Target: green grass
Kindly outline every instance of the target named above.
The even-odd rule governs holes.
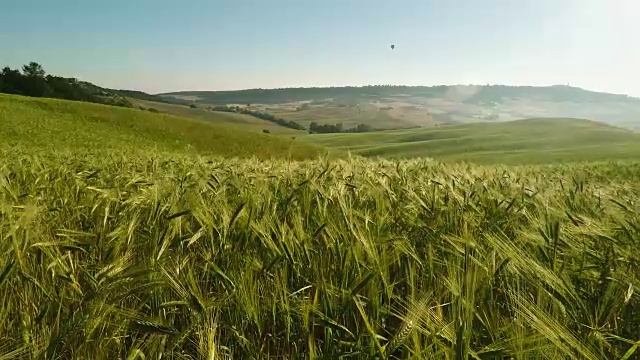
[[[402,157],[430,157],[450,161],[468,161],[480,163],[541,163],[640,159],[640,134],[591,121],[575,119],[530,119],[501,123],[483,123],[459,125],[449,125],[440,127],[353,134],[323,134],[306,136],[310,141],[329,147],[342,150],[347,150],[359,155],[397,158]]]
[[[194,108],[185,105],[171,104],[135,99],[129,99],[137,107],[143,107],[146,109],[153,108],[163,113],[209,122],[216,124],[236,125],[243,126],[244,130],[256,132],[262,132],[262,130],[268,130],[272,133],[283,134],[290,134],[294,136],[298,134],[304,134],[304,132],[285,127],[251,116],[242,114],[214,111],[210,111],[202,107]]]
[[[46,151],[53,149],[75,152],[82,151],[107,151],[116,150],[126,152],[152,150],[162,152],[249,157],[255,156],[265,159],[273,157],[289,157],[295,159],[316,158],[321,152],[320,148],[303,141],[293,139],[289,136],[282,136],[252,132],[241,126],[220,125],[163,114],[156,114],[146,111],[93,104],[50,99],[32,98],[0,94],[0,146],[20,146],[31,150],[40,149]]]
[[[99,156],[59,154],[53,147],[50,154],[30,155],[16,149],[0,151],[0,358],[15,359],[508,359],[630,359],[636,356],[640,319],[640,185],[640,163],[512,167],[449,165],[424,160],[404,161],[365,160],[304,162],[241,160],[156,154]]]
[[[638,356],[640,336],[640,161],[522,166],[451,164],[434,160],[319,159],[317,149],[277,137],[167,115],[82,103],[0,95],[0,341],[0,359],[545,359],[632,359]],[[582,127],[584,134],[572,139],[608,138],[611,145],[627,133],[609,127],[608,137],[592,122],[553,122],[557,129]],[[396,136],[413,142],[457,136],[418,132]],[[528,139],[542,136],[528,123]],[[437,131],[460,131],[458,138],[470,133],[454,127]],[[291,161],[312,156],[315,160]]]

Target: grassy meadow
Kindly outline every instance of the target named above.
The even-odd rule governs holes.
[[[481,123],[458,125],[449,125],[418,129],[397,130],[356,134],[323,134],[309,135],[307,139],[320,145],[370,157],[404,158],[419,157],[430,157],[445,161],[468,161],[476,163],[501,163],[512,164],[535,163],[558,163],[588,161],[633,160],[640,159],[640,134],[589,120],[552,118],[520,120],[501,123]]]
[[[72,152],[120,151],[128,153],[151,150],[159,152],[247,157],[258,157],[264,159],[275,157],[287,157],[293,159],[315,158],[324,150],[306,142],[294,139],[290,136],[257,133],[239,125],[216,124],[164,114],[157,114],[146,111],[88,103],[0,94],[0,146],[21,147],[34,151],[66,150]]]
[[[273,136],[235,131],[230,128],[167,115],[79,103],[0,96],[0,277],[0,359],[590,359],[635,359],[640,353],[640,161],[513,166],[448,163],[426,159],[323,158],[318,148]]]
[[[194,119],[209,122],[215,124],[220,124],[241,126],[243,130],[257,132],[262,132],[262,130],[268,130],[272,133],[297,135],[295,134],[304,134],[304,132],[285,127],[248,115],[227,112],[213,111],[208,110],[202,107],[194,108],[184,105],[164,103],[130,98],[129,100],[136,106],[147,109],[152,108],[164,113],[181,117]]]

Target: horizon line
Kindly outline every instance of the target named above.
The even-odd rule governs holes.
[[[490,87],[541,88],[564,87],[596,93],[624,96],[631,98],[640,99],[640,97],[624,93],[619,93],[596,90],[592,90],[587,88],[565,84],[537,85],[518,85],[496,84],[448,84],[426,85],[383,84],[371,84],[367,85],[333,85],[311,86],[266,87],[242,88],[223,90],[182,90],[163,92],[146,92],[142,90],[118,89],[116,90],[125,90],[138,91],[157,96],[182,93],[197,93],[220,92],[236,92],[262,90],[266,91],[277,90],[293,90],[316,89],[362,88],[375,87],[421,88],[454,87]]]

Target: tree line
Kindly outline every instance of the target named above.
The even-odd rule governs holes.
[[[132,107],[132,104],[125,97],[112,92],[89,83],[80,81],[74,78],[68,78],[47,74],[42,66],[34,61],[21,67],[22,71],[8,67],[4,67],[0,73],[0,93],[14,94],[33,97],[45,97],[99,103],[118,106]]]
[[[210,110],[217,111],[238,113],[252,116],[286,127],[298,130],[308,130],[304,126],[293,120],[286,120],[265,112],[252,110],[247,107],[221,105],[210,107]],[[311,133],[360,133],[374,131],[374,130],[371,126],[364,124],[359,124],[352,128],[344,129],[344,128],[342,123],[334,124],[319,124],[316,122],[312,122],[309,127],[308,131]]]
[[[374,130],[371,126],[364,124],[359,124],[352,128],[344,129],[342,123],[335,124],[319,124],[315,122],[311,122],[309,129],[310,133],[360,133],[369,132]]]
[[[230,106],[222,105],[220,106],[215,106],[211,109],[214,111],[231,112],[243,114],[255,117],[286,127],[298,130],[307,130],[304,126],[292,120],[286,120],[265,112],[256,111],[249,108],[242,107],[236,106]]]

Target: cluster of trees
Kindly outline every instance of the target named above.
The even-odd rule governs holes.
[[[35,97],[44,97],[100,103],[111,105],[131,107],[132,105],[125,97],[106,90],[92,84],[79,81],[73,78],[66,78],[47,74],[41,65],[35,62],[31,62],[21,68],[22,71],[16,70],[6,67],[0,72],[0,92]]]
[[[253,116],[279,125],[298,130],[307,130],[305,127],[295,121],[282,119],[268,113],[253,110],[248,107],[231,106],[223,105],[220,105],[208,108],[213,111],[232,112]],[[358,124],[356,127],[345,129],[342,123],[334,124],[319,124],[316,122],[312,122],[308,130],[311,133],[360,133],[374,131],[374,130],[371,126],[364,124]]]
[[[142,106],[139,106],[138,108],[139,110],[148,111],[154,113],[160,113],[160,111],[158,109],[154,108],[146,108]]]
[[[306,130],[305,127],[295,121],[282,119],[268,113],[252,110],[248,107],[230,106],[222,105],[224,106],[216,106],[211,109],[217,111],[231,112],[243,114],[248,115],[268,121],[282,126],[298,130]]]
[[[312,133],[358,133],[369,132],[374,130],[371,126],[364,124],[359,124],[355,127],[347,129],[343,129],[343,123],[334,124],[323,124],[321,125],[313,121],[310,125],[309,131]]]

